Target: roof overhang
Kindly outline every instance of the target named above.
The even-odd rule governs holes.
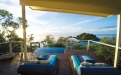
[[[61,12],[71,13],[80,14],[91,15],[96,16],[107,17],[112,15],[116,15],[121,13],[121,0],[20,0],[20,4],[23,5],[29,6],[31,9],[36,10],[48,11]]]

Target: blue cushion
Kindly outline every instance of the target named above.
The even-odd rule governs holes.
[[[56,64],[57,60],[57,56],[55,55],[50,55],[48,59],[46,60],[51,62],[48,64],[24,64],[19,66],[17,70],[17,71],[19,74],[28,75],[52,75],[52,73]],[[43,57],[42,55],[41,57]],[[42,61],[41,59],[40,61]],[[44,60],[43,59],[43,61],[44,61]]]
[[[120,69],[119,71],[118,69],[111,66],[101,67],[96,67],[94,66],[90,67],[86,67],[82,66],[84,67],[79,67],[77,73],[78,71],[78,75],[121,75]]]
[[[49,55],[51,56],[47,59],[50,61],[50,65],[52,65],[53,69],[55,67],[57,59],[57,55]]]
[[[24,75],[52,75],[53,70],[52,65],[44,64],[22,64],[24,65],[20,65],[17,70],[18,73]]]
[[[74,67],[74,71],[75,69],[77,72],[78,67],[79,67],[81,62],[79,60],[77,56],[73,55],[71,57]]]
[[[37,60],[47,60],[49,56],[47,55],[41,55],[37,57]]]
[[[82,66],[93,66],[93,63],[85,62],[83,62],[79,65]]]
[[[83,63],[85,61],[86,62],[95,63],[96,61],[89,56],[85,56],[87,55],[83,56],[79,56]]]
[[[107,66],[107,64],[105,63],[94,63],[94,66]]]

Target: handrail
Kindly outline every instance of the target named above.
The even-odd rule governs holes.
[[[108,46],[116,48],[115,47],[117,46],[113,45],[112,45],[104,43],[91,40],[79,40],[82,41],[89,41],[97,43]],[[121,47],[118,47],[118,49],[121,49]],[[88,49],[88,48],[87,47],[87,49]]]
[[[15,42],[22,43],[24,41],[12,41],[10,42]],[[10,43],[8,42],[3,42],[1,43],[0,44]]]
[[[22,43],[24,41],[10,41],[13,42],[17,42],[20,43],[18,42]]]
[[[11,52],[12,54],[12,42],[19,43],[21,43],[21,51],[23,54],[23,41],[7,41],[9,42],[4,42],[0,43],[1,44],[9,43],[10,54]]]
[[[95,41],[91,40],[89,41],[97,43],[108,46],[113,47],[115,48],[116,46],[108,44]],[[121,47],[118,47],[118,49],[121,49]]]
[[[0,44],[4,44],[9,42],[3,42],[1,43]]]
[[[112,45],[100,42],[90,40],[92,41],[90,42],[93,42],[101,44],[112,47],[116,47],[113,45]]]

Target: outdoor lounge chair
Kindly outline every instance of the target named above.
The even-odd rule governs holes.
[[[5,60],[13,58],[15,55],[15,53],[11,53],[7,54],[1,54],[0,56],[0,60]]]
[[[56,73],[56,71],[58,63],[58,57],[55,55],[50,55],[47,61],[49,60],[49,63],[43,63],[43,62],[47,60],[39,60],[32,61],[30,61],[35,63],[28,63],[22,64],[18,67],[17,72],[22,75],[55,75]],[[38,61],[40,62],[41,61],[42,63],[38,63]]]
[[[121,73],[118,69],[113,67],[114,66],[93,66],[95,65],[89,66],[84,66],[80,64],[84,61],[85,61],[85,58],[81,56],[72,55],[70,59],[71,64],[73,71],[73,75],[121,75]],[[94,65],[96,61],[89,57],[88,59],[90,59],[88,61],[93,63]]]

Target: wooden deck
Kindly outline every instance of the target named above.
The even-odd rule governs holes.
[[[87,52],[86,50],[68,50],[64,53],[66,54],[58,54],[59,59],[59,63],[57,71],[57,73],[55,74],[60,75],[73,75],[71,65],[69,59],[70,56],[73,55],[89,55],[93,58],[96,59],[97,62],[102,62],[106,63],[110,65],[114,65],[104,60],[103,58],[95,56],[95,54],[91,51]],[[17,53],[15,57],[12,59],[8,60],[0,61],[0,75],[18,75],[17,71],[17,67],[22,63],[24,62],[24,59],[22,54],[21,53]],[[29,53],[28,54],[28,59],[36,59],[37,56],[39,56],[39,54]]]

